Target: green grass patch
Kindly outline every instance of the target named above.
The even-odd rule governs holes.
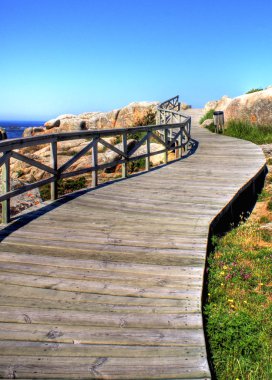
[[[229,121],[226,126],[225,135],[234,137],[250,141],[257,144],[267,144],[272,143],[272,126],[266,125],[255,125],[248,122],[236,121]]]
[[[272,379],[272,283],[271,279],[272,267],[272,245],[266,242],[269,236],[264,236],[259,224],[255,222],[246,222],[230,232],[225,237],[218,239],[215,251],[209,258],[209,273],[208,300],[204,312],[207,317],[207,332],[211,348],[213,362],[218,380],[234,379],[245,380],[265,380]]]
[[[213,119],[213,114],[215,110],[214,109],[210,109],[212,110],[207,111],[201,118],[199,121],[200,125],[201,124],[206,120],[209,119]]]

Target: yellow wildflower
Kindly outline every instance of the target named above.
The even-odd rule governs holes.
[[[223,267],[224,270],[227,270],[228,268],[225,264]]]
[[[233,303],[235,301],[232,299],[228,299],[228,302]]]

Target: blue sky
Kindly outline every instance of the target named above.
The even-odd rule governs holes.
[[[79,113],[89,111],[104,111],[121,107],[133,101],[148,100],[163,100],[180,93],[181,100],[200,108],[208,101],[226,94],[232,97],[238,96],[253,87],[262,87],[272,84],[272,2],[268,0],[213,0],[72,0],[0,0],[0,120],[46,120],[63,113]]]

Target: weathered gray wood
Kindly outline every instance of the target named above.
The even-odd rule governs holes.
[[[123,132],[121,136],[122,136],[122,148],[125,155],[126,157],[127,155],[127,133],[125,132]],[[122,178],[127,178],[128,174],[128,165],[127,160],[123,163],[122,164]]]
[[[155,379],[210,379],[201,314],[201,298],[208,232],[210,223],[262,169],[265,161],[259,149],[252,144],[221,136],[215,136],[204,130],[195,127],[193,137],[201,143],[195,154],[157,170],[116,182],[109,186],[100,187],[79,196],[70,196],[68,202],[57,201],[46,209],[40,208],[34,215],[25,214],[18,218],[23,222],[20,228],[12,223],[1,232],[0,261],[0,377],[37,378],[68,378]],[[183,140],[181,144],[181,133],[176,139],[176,151],[187,139],[184,128],[189,132],[190,127],[188,120],[186,125],[175,126],[177,132],[182,130]],[[74,136],[67,134],[56,138],[68,139]],[[157,130],[150,128],[150,135]]]
[[[57,170],[58,166],[57,157],[57,144],[54,140],[50,145],[50,154],[51,154],[50,158],[52,169],[57,173],[55,174],[54,175],[54,180],[55,181],[51,182],[51,199],[52,201],[57,199],[58,197],[58,179]]]
[[[4,159],[2,169],[2,190],[4,194],[9,193],[10,191],[10,152],[7,152],[7,154],[4,154]],[[2,224],[6,224],[10,222],[10,199],[3,199],[2,202]]]
[[[93,144],[92,151],[92,165],[94,170],[92,172],[92,187],[96,187],[98,184],[98,167],[97,169],[98,161],[98,150],[97,145],[98,141],[98,137],[94,137],[92,146]]]
[[[146,147],[147,151],[147,155],[146,159],[145,166],[146,171],[149,171],[150,169],[150,140],[151,132],[147,132]]]

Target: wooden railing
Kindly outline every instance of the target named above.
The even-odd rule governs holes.
[[[180,112],[180,108],[179,95],[169,99],[158,105],[157,110],[157,124],[169,124],[182,123],[186,123],[187,133],[189,137],[191,133],[191,119],[192,118],[187,115],[185,115]],[[172,139],[176,132],[174,128],[173,129],[169,129],[168,134],[169,132],[169,140],[171,140]]]
[[[145,157],[145,170],[150,171],[150,157],[159,154],[164,153],[164,163],[168,164],[168,151],[176,151],[176,158],[180,158],[187,149],[190,138],[190,117],[181,122],[169,125],[157,125],[129,128],[102,130],[94,130],[75,132],[43,135],[23,138],[11,139],[0,141],[0,167],[2,167],[2,193],[0,196],[0,202],[2,202],[2,223],[9,223],[10,219],[10,199],[27,191],[37,188],[47,184],[51,184],[51,200],[56,200],[58,197],[58,189],[57,184],[60,179],[81,175],[87,173],[92,172],[92,187],[98,186],[98,171],[121,164],[122,166],[122,178],[128,177],[128,163]],[[11,158],[21,161],[29,165],[40,169],[47,173],[49,177],[29,184],[25,184],[19,188],[11,190],[11,177],[10,162]],[[90,141],[82,150],[77,153],[61,166],[58,165],[57,143],[76,139],[89,139]],[[50,166],[44,164],[32,158],[28,157],[20,151],[23,148],[43,145],[50,144],[50,151],[51,155]],[[108,163],[98,164],[98,144],[99,143],[119,155],[120,159]],[[92,158],[89,167],[78,170],[70,171],[65,171],[69,168],[84,155],[91,151]],[[127,142],[129,134],[134,134],[142,131],[142,137],[129,152]],[[121,136],[122,142],[122,150],[104,140],[105,137]],[[162,145],[162,149],[151,153],[150,144],[151,137]],[[144,144],[146,144],[146,153],[137,155],[137,151]],[[175,131],[171,138],[169,138],[169,131]]]
[[[180,112],[180,106],[179,97],[178,95],[174,97],[167,100],[160,104],[157,108],[158,112],[157,113],[157,124],[169,124],[180,123],[186,121],[190,122],[190,117],[187,116],[189,115],[185,115]]]

